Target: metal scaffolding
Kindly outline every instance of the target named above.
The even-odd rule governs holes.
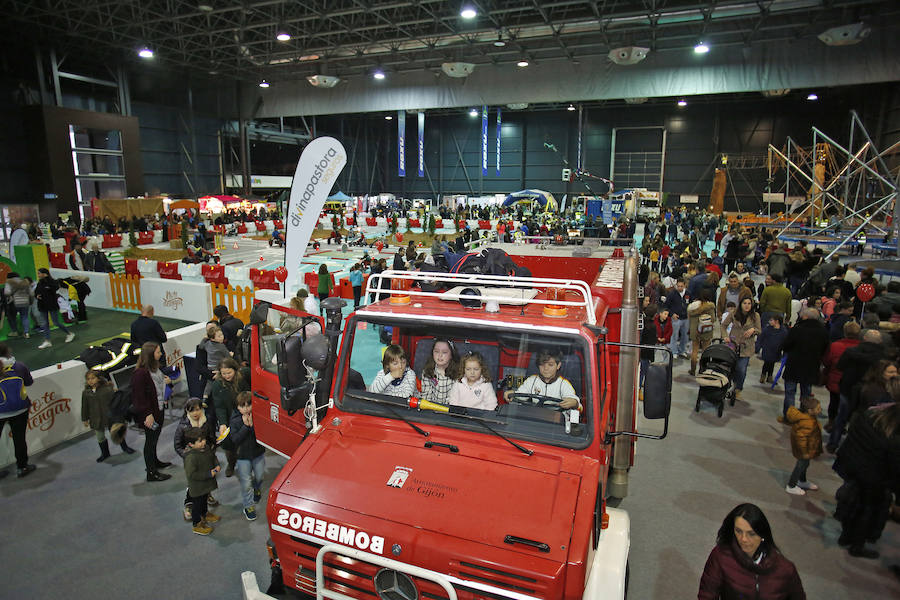
[[[777,234],[782,234],[798,220],[809,213],[814,229],[811,235],[817,235],[846,222],[852,229],[828,255],[827,259],[850,241],[870,223],[883,234],[888,231],[872,223],[877,216],[883,215],[890,228],[900,257],[900,236],[898,232],[898,210],[900,203],[896,202],[900,188],[900,167],[890,171],[884,158],[900,146],[899,141],[883,151],[879,150],[856,112],[851,110],[849,143],[846,148],[818,128],[813,127],[813,151],[807,151],[799,147],[788,137],[785,153],[770,144],[769,153],[783,162],[786,172],[785,197],[787,201],[792,177],[810,184],[797,215]],[[835,220],[815,230],[815,225],[829,213]]]

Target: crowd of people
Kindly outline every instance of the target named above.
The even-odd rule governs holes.
[[[754,363],[759,365],[759,382],[771,390],[783,382],[783,404],[777,421],[791,428],[791,450],[797,462],[784,485],[786,493],[800,496],[819,488],[806,477],[811,462],[826,452],[835,456],[833,469],[844,481],[838,492],[835,516],[843,527],[839,542],[853,557],[876,558],[880,553],[869,545],[878,540],[889,516],[900,517],[896,501],[900,492],[900,382],[897,365],[900,342],[900,282],[880,283],[871,267],[859,269],[841,261],[837,252],[827,261],[819,248],[810,251],[805,241],[790,245],[776,239],[773,232],[761,227],[744,228],[703,212],[681,211],[647,225],[641,248],[644,321],[643,343],[667,347],[676,358],[687,359],[689,375],[697,375],[698,357],[717,336],[733,349],[737,357],[731,380],[739,400]],[[827,409],[816,395],[814,388],[823,384],[828,394]],[[653,359],[653,352],[642,351],[642,367]],[[869,290],[874,297],[863,303]],[[765,280],[758,287],[753,278]]]

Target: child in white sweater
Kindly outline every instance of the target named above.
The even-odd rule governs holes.
[[[414,372],[408,368],[408,358],[403,348],[397,345],[391,344],[385,350],[382,361],[383,369],[379,371],[369,388],[370,392],[405,398],[417,395],[416,380]]]
[[[464,376],[453,384],[447,400],[450,405],[487,410],[495,410],[497,406],[496,394],[488,376],[483,357],[478,352],[467,354],[462,360]]]

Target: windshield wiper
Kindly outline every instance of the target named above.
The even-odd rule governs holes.
[[[526,448],[511,440],[491,427],[487,423],[488,419],[485,419],[464,413],[455,412],[452,407],[449,414],[454,417],[462,417],[477,422],[489,431],[502,439],[525,454],[529,456],[533,455],[534,451]]]
[[[396,403],[383,400],[349,391],[345,391],[345,396],[355,399],[374,403],[384,405],[390,413],[407,424],[418,433],[419,433],[423,436],[427,437],[431,434],[421,428],[396,411],[393,407],[401,405],[396,404]]]

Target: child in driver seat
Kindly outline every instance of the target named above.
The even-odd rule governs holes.
[[[463,374],[462,378],[454,382],[448,397],[448,403],[453,406],[458,406],[483,410],[494,410],[497,406],[497,397],[488,375],[482,355],[477,352],[469,352],[461,361]]]
[[[580,401],[576,394],[573,386],[566,378],[559,376],[559,371],[562,365],[561,355],[553,350],[543,349],[538,352],[536,358],[539,374],[528,376],[515,392],[508,390],[504,395],[508,403],[513,393],[536,394],[561,400],[559,407],[565,409],[582,409]],[[537,400],[533,400],[536,404]]]
[[[385,349],[382,360],[383,369],[379,371],[369,388],[370,392],[403,398],[407,398],[417,394],[416,380],[414,372],[408,366],[408,358],[403,348],[392,343]]]

